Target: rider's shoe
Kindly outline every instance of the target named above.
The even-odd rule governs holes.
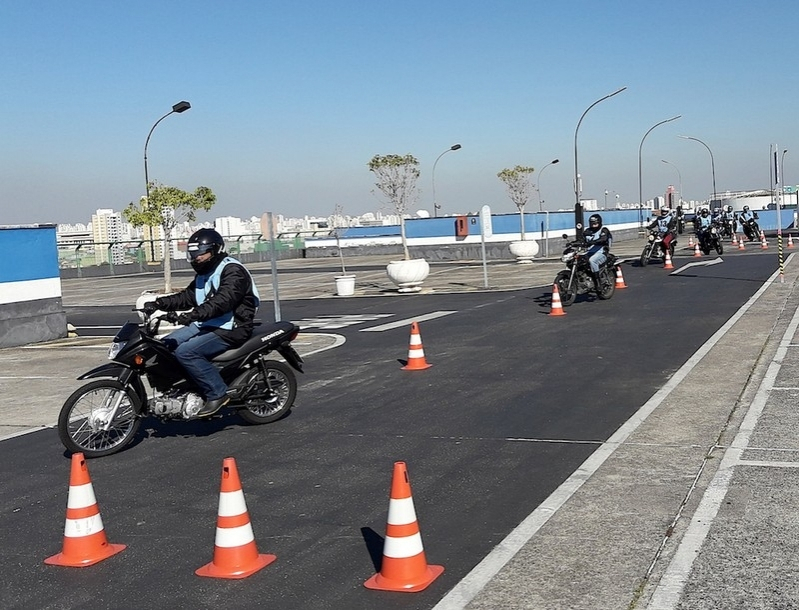
[[[206,401],[206,402],[196,415],[196,417],[202,418],[203,417],[209,417],[213,415],[217,412],[230,401],[230,396],[225,395],[216,399]]]

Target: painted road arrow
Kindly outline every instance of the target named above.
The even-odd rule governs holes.
[[[705,261],[698,261],[689,263],[672,272],[670,275],[675,275],[691,267],[698,266],[709,266],[725,262],[719,257],[713,260]]]

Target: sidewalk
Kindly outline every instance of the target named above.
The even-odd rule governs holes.
[[[799,265],[790,259],[785,269],[785,283],[771,282],[755,295],[744,312],[730,320],[657,394],[509,537],[435,608],[598,610],[651,609],[758,609],[799,608],[799,585],[793,577],[793,565],[799,558],[799,521],[793,511],[799,496],[799,414],[795,408],[799,385],[793,378],[799,371],[799,293],[794,292]],[[77,337],[34,346],[0,349],[0,439],[54,423],[67,386],[78,388],[77,375],[105,361],[108,338]],[[131,305],[144,288],[156,289],[163,279],[157,276],[131,276],[123,282],[116,278],[66,280],[62,285],[65,306]],[[337,259],[281,261],[278,268],[280,299],[333,297]],[[489,290],[509,290],[550,285],[563,264],[554,257],[527,265],[498,261],[487,266]],[[425,292],[470,292],[485,290],[482,262],[433,263]],[[384,274],[388,256],[347,260],[347,270],[356,273],[356,296],[394,296],[398,294]],[[330,337],[302,332],[295,344],[301,354],[330,347]],[[619,258],[637,259],[643,240],[615,243],[613,251]],[[272,299],[268,263],[254,271],[263,299]],[[676,258],[682,262],[693,253],[683,248]],[[187,277],[176,277],[173,284],[182,287]]]

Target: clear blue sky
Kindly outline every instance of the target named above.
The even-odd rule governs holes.
[[[677,138],[678,133],[699,138],[713,150],[717,191],[768,188],[770,144],[789,150],[784,159],[787,184],[799,184],[799,83],[796,74],[799,9],[796,1],[684,0],[657,3],[636,1],[428,0],[354,2],[306,1],[186,1],[121,3],[91,0],[4,0],[0,6],[0,224],[86,222],[97,208],[121,209],[144,193],[144,142],[151,126],[179,100],[190,100],[191,110],[167,117],[154,131],[148,147],[149,178],[188,190],[205,184],[219,196],[212,216],[259,216],[266,211],[293,216],[331,214],[338,203],[347,214],[356,215],[380,208],[366,164],[374,154],[411,153],[421,162],[419,209],[432,210],[432,169],[435,159],[454,142],[464,147],[439,159],[435,175],[436,197],[444,213],[477,211],[485,203],[496,213],[516,211],[495,174],[518,163],[540,169],[556,157],[561,161],[544,172],[540,187],[548,209],[573,206],[574,136],[579,117],[594,101],[626,85],[627,90],[591,108],[578,131],[578,160],[585,198],[638,201],[638,149],[645,132],[658,122],[679,114],[683,118],[657,127],[645,139],[642,156],[643,196],[650,199],[681,178],[685,198],[704,199],[713,191],[709,153],[700,143]],[[527,209],[537,209],[536,194]]]

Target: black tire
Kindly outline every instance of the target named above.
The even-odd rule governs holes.
[[[568,307],[574,303],[577,295],[576,290],[569,290],[568,287],[571,271],[563,270],[557,274],[555,281],[555,285],[557,285],[561,301],[563,307]]]
[[[242,419],[248,423],[258,425],[273,422],[287,415],[294,403],[297,391],[297,384],[296,377],[292,369],[285,363],[273,360],[265,360],[266,379],[259,365],[255,365],[237,384],[250,389],[249,395],[245,397],[238,412]]]
[[[615,292],[615,272],[614,268],[605,266],[599,272],[599,281],[600,285],[597,294],[599,299],[606,300],[611,299]]]
[[[669,255],[672,260],[674,259],[675,245],[675,241],[672,241],[669,245]]]
[[[653,247],[651,244],[647,244],[644,248],[641,255],[639,260],[639,264],[643,267],[647,265],[651,257]]]
[[[102,457],[116,453],[121,450],[133,440],[141,424],[140,409],[140,399],[132,388],[112,379],[103,379],[93,381],[81,387],[71,394],[62,407],[58,420],[58,429],[60,440],[68,450],[74,453],[81,453],[87,458]],[[109,414],[117,404],[115,415],[108,430],[100,429],[107,423],[104,418]]]
[[[717,245],[716,243],[715,249],[718,255],[722,255],[723,253],[723,243],[722,245],[721,241],[717,241]]]
[[[706,247],[702,247],[701,250],[704,255],[709,255],[710,251],[710,249]]]

